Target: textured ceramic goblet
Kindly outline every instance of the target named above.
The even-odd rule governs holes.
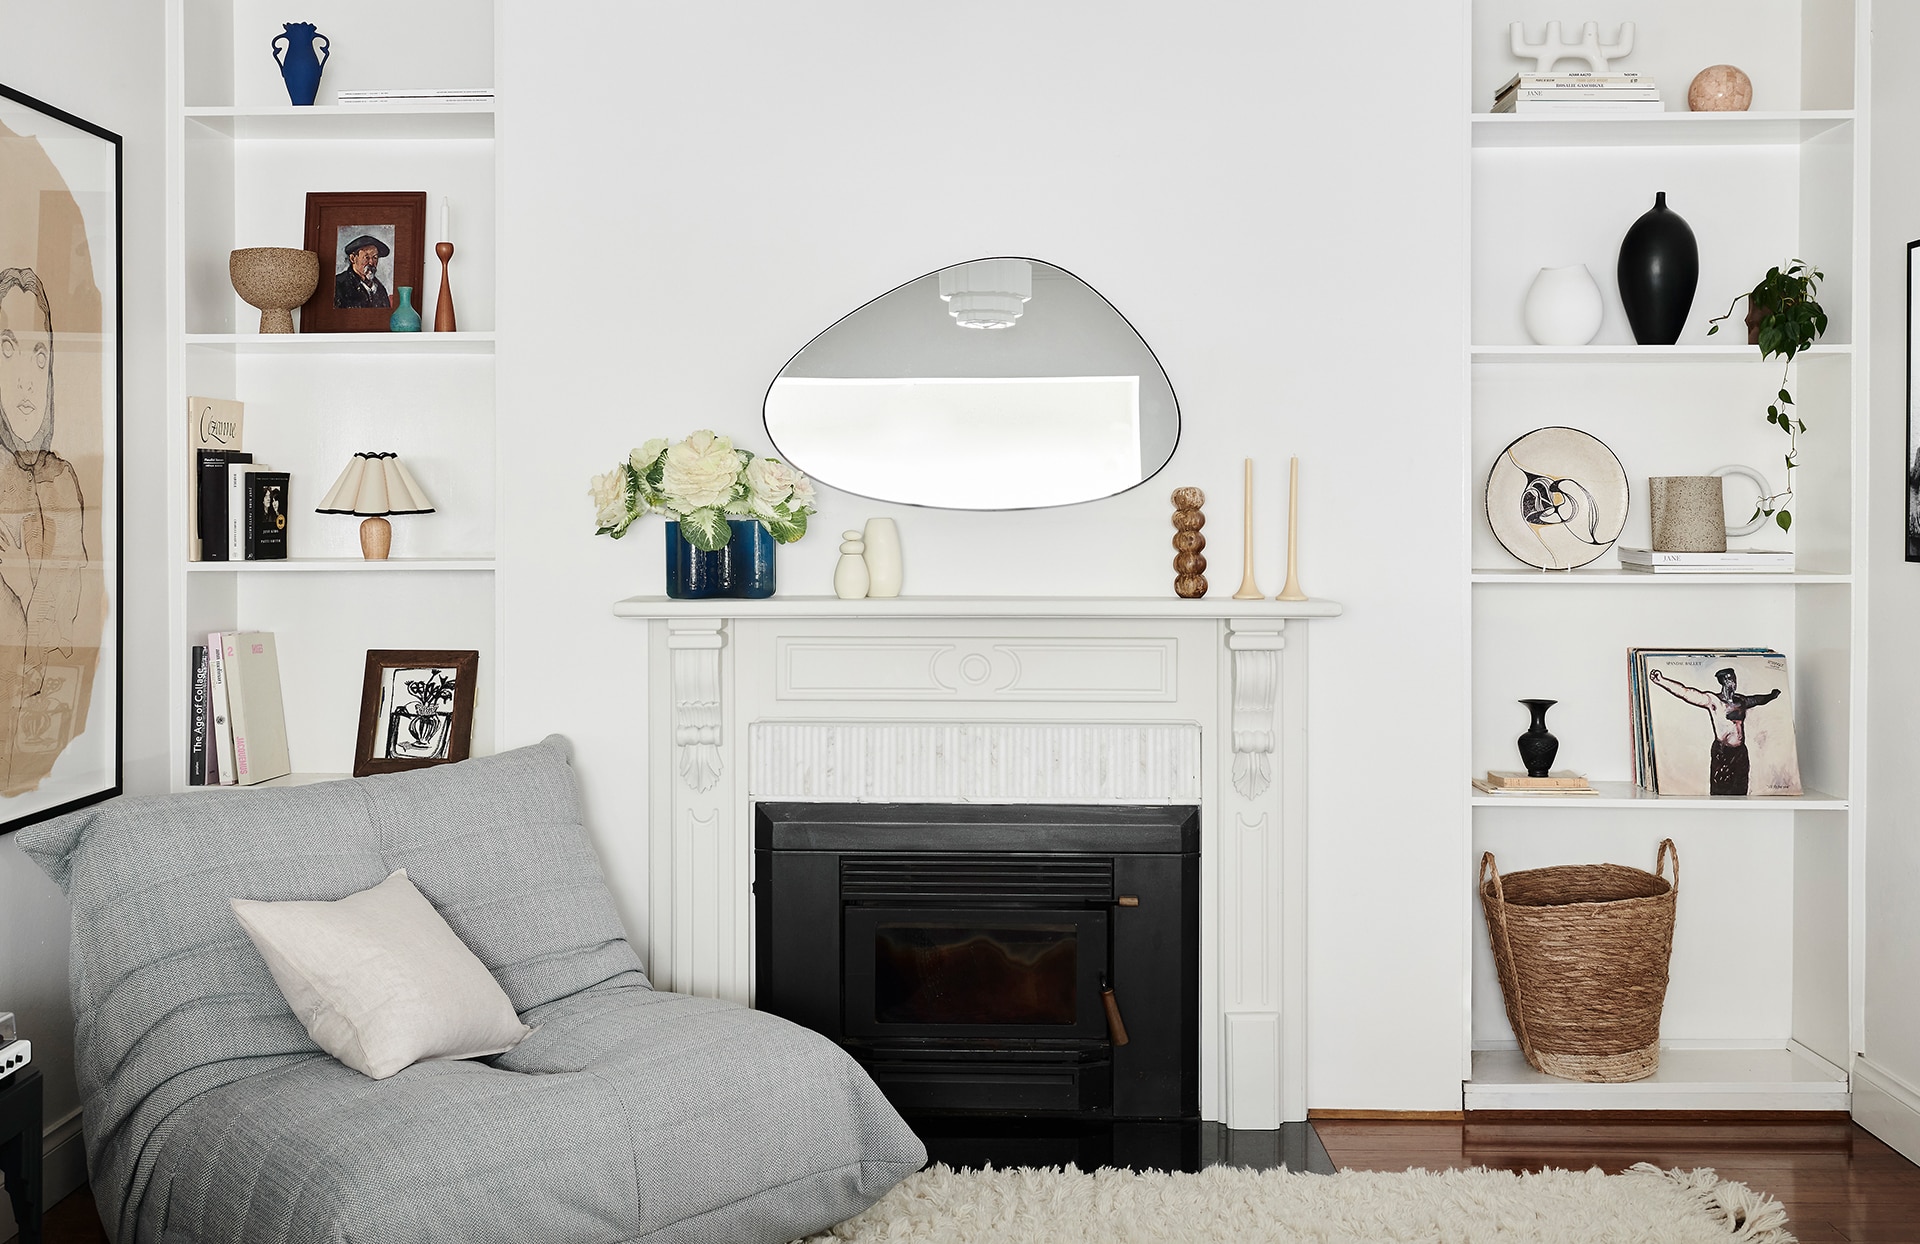
[[[312,295],[319,282],[319,259],[314,252],[290,248],[262,247],[231,251],[229,267],[232,285],[243,300],[261,311],[259,332],[263,334],[291,334],[296,332],[291,310],[303,305]]]

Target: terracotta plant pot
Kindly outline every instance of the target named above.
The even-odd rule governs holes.
[[[311,251],[276,247],[235,249],[230,255],[229,268],[232,285],[242,299],[262,312],[258,331],[263,334],[291,334],[296,331],[291,311],[307,302],[319,284],[319,257]]]

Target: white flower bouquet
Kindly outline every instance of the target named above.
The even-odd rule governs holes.
[[[596,533],[620,539],[634,522],[647,513],[663,513],[679,521],[682,537],[696,548],[711,552],[726,547],[731,537],[728,518],[759,520],[778,543],[792,543],[806,534],[808,516],[815,512],[815,491],[810,479],[780,460],[735,448],[730,439],[703,429],[674,444],[658,437],[645,443],[611,471],[592,478],[590,494],[595,507]]]

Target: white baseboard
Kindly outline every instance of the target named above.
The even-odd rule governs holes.
[[[1854,1121],[1911,1160],[1920,1163],[1920,1089],[1862,1055],[1855,1059],[1852,1078]]]

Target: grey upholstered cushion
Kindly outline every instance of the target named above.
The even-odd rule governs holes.
[[[812,1034],[739,1009],[652,993],[623,931],[586,838],[563,743],[555,739],[508,754],[410,773],[306,787],[119,799],[19,832],[20,845],[69,892],[73,915],[71,985],[90,1172],[104,1219],[118,1241],[299,1241],[459,1239],[626,1240],[653,1223],[651,1177],[634,1166],[654,1139],[652,1098],[678,1101],[680,1071],[611,1045],[567,1075],[537,1065],[421,1064],[376,1085],[318,1052],[232,915],[228,899],[336,899],[370,887],[401,866],[527,1017],[557,1030],[523,1043],[535,1051],[592,1038],[602,992],[684,1018],[699,1039],[667,1038],[665,1025],[630,1024],[631,1040],[712,1049],[725,1074],[710,1060],[684,1078],[708,1089],[722,1118],[758,1108],[764,1132],[792,1126],[865,1140],[810,1169],[757,1167],[764,1184],[825,1179],[855,1193],[818,1199],[852,1214],[923,1159],[918,1144],[846,1056]],[[503,1145],[552,1164],[551,1179],[518,1185],[494,1179],[477,1212],[495,1213],[497,1230],[432,1236],[353,1216],[361,1209],[398,1204],[414,1180],[462,1184],[458,1196],[479,1196]],[[796,1091],[802,1110],[786,1111],[776,1081],[743,1070],[755,1065],[828,1086],[834,1118],[808,1118],[822,1103]],[[874,1176],[847,1184],[844,1168],[872,1159]],[[569,1204],[605,1228],[575,1234]],[[529,1227],[551,1192],[553,1230]],[[627,1172],[606,1188],[573,1186],[607,1177],[601,1169]],[[174,1211],[174,1193],[198,1187],[197,1199]]]

